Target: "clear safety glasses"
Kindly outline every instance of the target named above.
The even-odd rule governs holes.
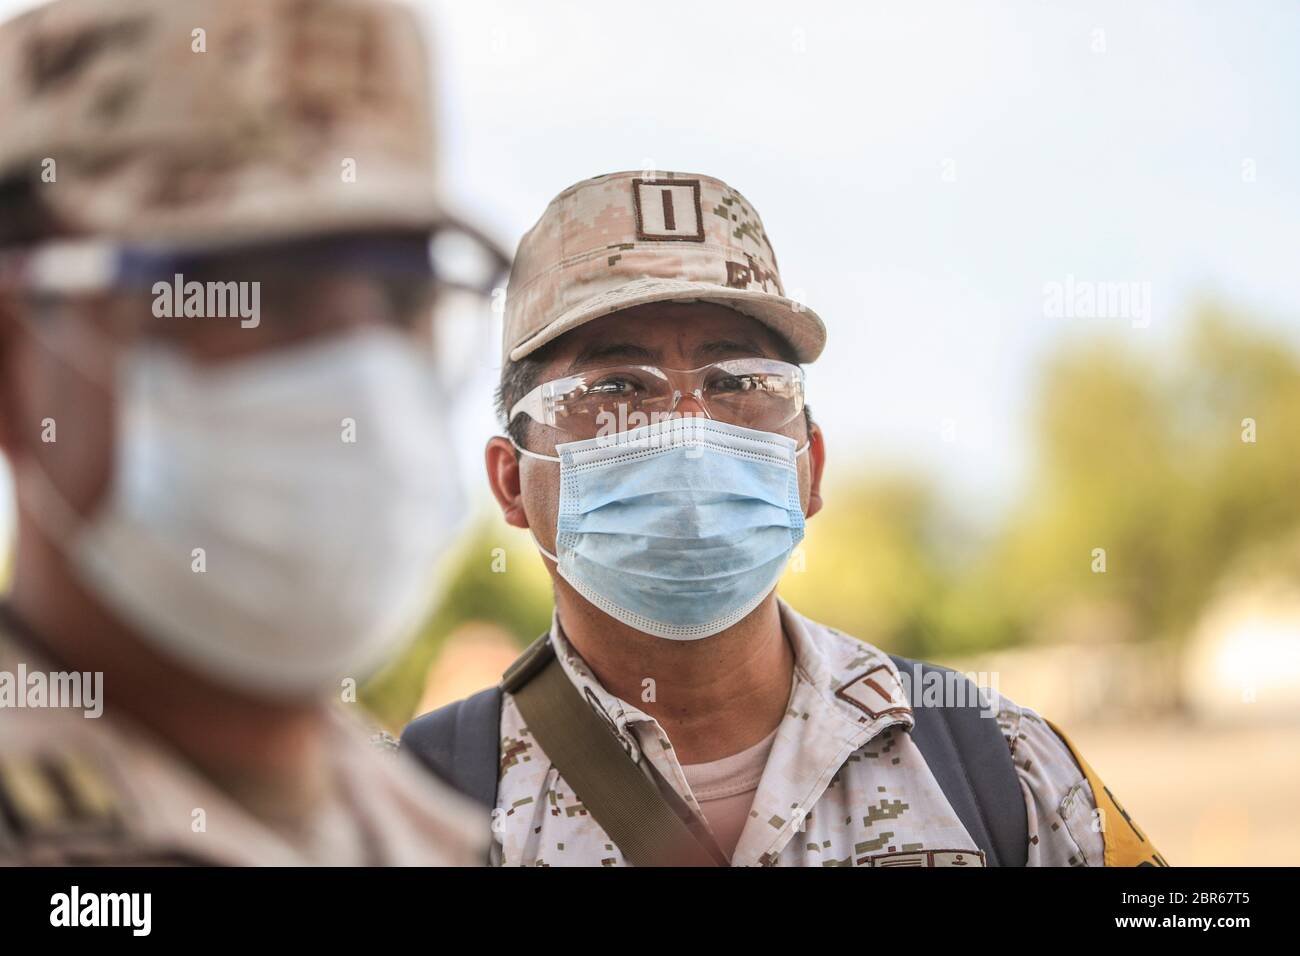
[[[288,334],[308,327],[322,333],[332,321],[347,324],[364,310],[427,331],[442,383],[453,394],[471,370],[481,366],[491,350],[491,323],[485,312],[500,303],[510,263],[509,255],[488,237],[462,221],[448,218],[430,230],[316,237],[196,250],[157,248],[94,238],[55,240],[24,248],[0,251],[0,286],[53,302],[64,296],[107,296],[112,302],[101,311],[121,339],[153,334],[183,339],[218,322],[176,321],[183,317],[237,317],[239,327]],[[312,295],[321,277],[349,274],[378,279],[389,301],[362,302],[324,311]]]
[[[688,371],[641,365],[623,365],[586,371],[543,383],[519,400],[510,411],[510,421],[522,414],[564,433],[571,440],[583,440],[617,433],[687,414],[678,408],[685,397],[693,398],[707,418],[757,430],[774,431],[789,423],[804,410],[804,377],[800,367],[774,359],[744,358],[717,362]],[[693,407],[688,413],[699,414]]]

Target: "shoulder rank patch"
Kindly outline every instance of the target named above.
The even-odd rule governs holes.
[[[872,719],[891,713],[906,713],[910,711],[905,691],[895,673],[886,665],[880,664],[851,680],[836,691],[836,696],[848,702],[864,712]]]
[[[1104,867],[1135,867],[1146,866],[1165,867],[1169,865],[1132,819],[1058,726],[1044,718],[1049,726],[1066,745],[1092,789],[1100,817],[1100,823],[1104,847]]]
[[[117,793],[105,776],[89,759],[74,753],[16,755],[0,760],[0,823],[21,840],[52,838],[75,835],[102,835],[118,832],[122,822],[121,808]]]

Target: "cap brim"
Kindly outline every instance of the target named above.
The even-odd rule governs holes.
[[[599,318],[640,305],[662,302],[709,302],[725,306],[760,322],[785,339],[791,346],[799,363],[810,363],[820,355],[825,345],[826,329],[818,315],[807,307],[789,298],[758,290],[728,288],[711,283],[659,278],[648,278],[633,281],[587,299],[562,314],[514,347],[509,354],[510,361],[517,361],[573,329]]]

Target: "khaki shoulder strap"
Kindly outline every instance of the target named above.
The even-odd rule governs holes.
[[[528,729],[574,793],[622,852],[636,866],[715,866],[728,864],[715,845],[708,847],[698,839],[645,771],[630,759],[622,744],[563,672],[547,634],[537,641],[504,674],[502,686],[511,693]]]
[[[1100,817],[1104,848],[1104,867],[1168,866],[1167,862],[1143,833],[1060,728],[1049,720],[1048,725],[1066,745],[1092,789]]]

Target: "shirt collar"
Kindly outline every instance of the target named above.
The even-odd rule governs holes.
[[[836,629],[807,619],[778,598],[782,624],[794,650],[798,675],[834,708],[835,712],[855,723],[904,723],[909,730],[915,722],[905,687],[896,665],[888,654],[871,644],[845,634]]]
[[[911,729],[915,721],[899,671],[890,656],[874,646],[802,616],[778,597],[779,616],[795,657],[796,684],[807,683],[832,711],[859,729],[864,724],[872,724],[867,740],[885,726],[900,723]],[[557,614],[553,612],[550,635],[559,664],[570,681],[609,725],[634,760],[638,758],[639,744],[631,726],[645,722],[659,729],[654,718],[606,690],[565,635]]]

